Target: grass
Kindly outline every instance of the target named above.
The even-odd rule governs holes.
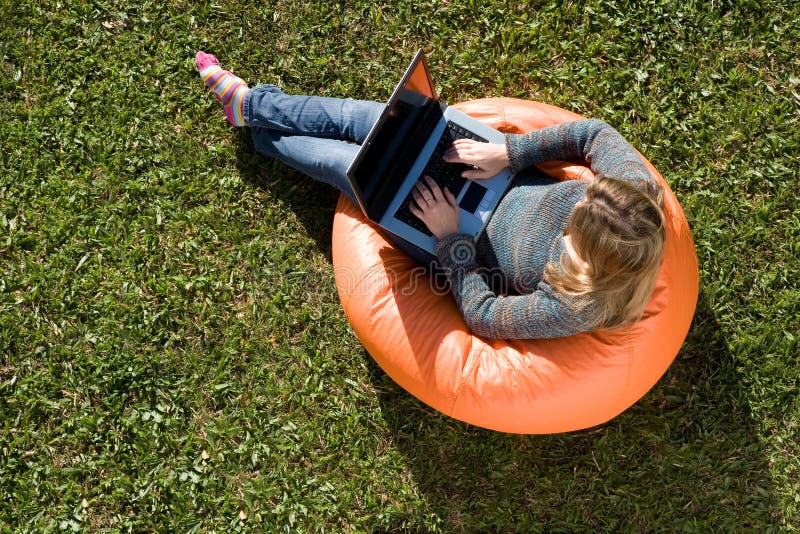
[[[532,2],[210,2],[0,1],[0,266],[0,532],[83,531],[355,531],[359,532],[796,531],[800,528],[800,362],[800,212],[797,207],[800,136],[799,7],[789,2]],[[398,388],[377,368],[350,330],[336,297],[330,262],[330,226],[336,194],[254,153],[247,136],[229,127],[192,68],[195,49],[211,51],[250,83],[271,82],[295,92],[385,100],[415,49],[425,47],[443,97],[450,103],[489,95],[533,98],[606,120],[620,129],[661,171],[681,200],[693,229],[701,267],[701,296],[693,327],[675,364],[653,390],[626,413],[595,429],[553,436],[506,435],[474,428],[436,413]]]

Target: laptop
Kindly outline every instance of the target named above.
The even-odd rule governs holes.
[[[469,138],[484,142],[505,144],[504,134],[461,112],[449,107],[438,99],[423,52],[420,48],[392,94],[380,117],[371,130],[347,171],[347,176],[361,209],[368,218],[386,230],[433,256],[436,241],[423,222],[411,213],[408,206],[412,199],[411,191],[417,181],[429,175],[442,187],[447,187],[454,195],[460,208],[459,231],[477,237],[485,227],[513,177],[508,167],[490,179],[473,181],[462,178],[460,174],[470,166],[443,162],[442,156],[456,138]]]

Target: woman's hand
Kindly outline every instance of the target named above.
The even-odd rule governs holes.
[[[504,144],[497,144],[480,142],[469,139],[460,139],[453,142],[452,146],[445,152],[443,159],[450,163],[460,163],[472,165],[475,169],[462,172],[462,177],[469,179],[487,179],[493,177],[509,165],[508,155]]]
[[[428,176],[424,176],[426,184],[421,180],[416,183],[412,192],[414,203],[410,203],[410,211],[417,217],[425,223],[428,228],[438,240],[458,232],[459,214],[459,208],[452,193],[447,189],[442,190],[435,181]]]

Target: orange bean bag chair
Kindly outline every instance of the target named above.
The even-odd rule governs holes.
[[[572,431],[604,423],[627,409],[652,388],[675,358],[688,332],[697,300],[699,280],[697,259],[691,232],[677,199],[651,164],[645,163],[666,188],[667,239],[657,286],[641,322],[615,331],[602,331],[549,340],[501,340],[480,338],[468,330],[452,297],[434,287],[420,274],[416,263],[384,237],[344,195],[340,198],[333,226],[333,259],[336,283],[342,306],[358,338],[383,370],[405,390],[442,413],[479,427],[512,433],[545,434]],[[491,97],[454,106],[505,133],[522,133],[583,117],[574,113],[539,102]],[[550,161],[539,168],[556,179],[592,179],[593,173],[585,166]]]

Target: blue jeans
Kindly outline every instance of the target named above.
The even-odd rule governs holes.
[[[346,177],[346,171],[372,127],[384,109],[384,104],[370,101],[325,97],[288,95],[273,85],[260,85],[250,90],[243,104],[243,115],[250,128],[255,148],[259,153],[276,159],[318,181],[331,185],[347,196],[358,206],[354,193]],[[422,264],[426,265],[433,259],[422,250],[392,235],[391,240],[400,248]]]

